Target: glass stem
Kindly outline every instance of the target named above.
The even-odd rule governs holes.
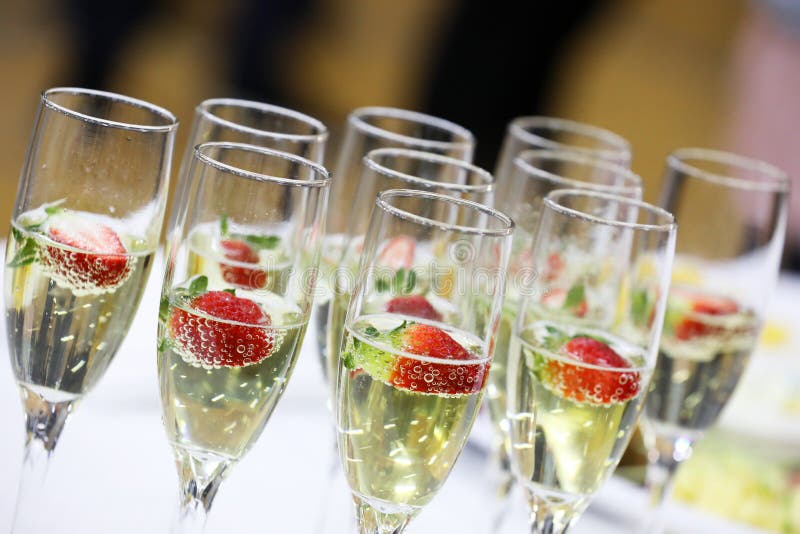
[[[648,452],[648,464],[646,474],[646,485],[649,495],[649,510],[641,531],[650,534],[657,534],[663,532],[665,527],[665,505],[671,494],[675,475],[679,466],[691,456],[694,439],[686,437],[671,438],[659,436],[655,436],[654,444]]]
[[[209,455],[198,455],[176,449],[176,462],[178,466],[181,487],[179,509],[171,531],[174,534],[200,534],[204,530],[208,513],[219,488],[225,476],[232,465],[232,461]]]
[[[380,510],[366,502],[366,501],[354,495],[355,508],[359,534],[399,534],[403,532],[408,524],[415,514],[406,510]]]
[[[536,494],[534,491],[527,490],[530,514],[529,517],[531,534],[559,534],[567,532],[568,528],[581,512],[582,508],[579,503],[562,503],[554,504]]]
[[[17,502],[11,529],[11,534],[26,534],[34,532],[36,520],[41,515],[42,507],[41,495],[49,465],[49,461],[73,406],[73,401],[51,402],[25,386],[19,386],[25,414],[26,434],[24,456],[18,491]]]

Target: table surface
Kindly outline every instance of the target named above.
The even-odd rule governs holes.
[[[157,262],[131,330],[108,372],[96,389],[79,405],[68,424],[51,465],[41,504],[41,532],[84,533],[167,533],[177,501],[177,474],[161,423],[156,364],[156,320],[161,273]],[[333,449],[331,417],[326,408],[325,391],[313,341],[315,333],[311,324],[297,366],[284,396],[255,447],[231,472],[220,490],[207,524],[206,533],[353,533],[349,495]],[[482,447],[469,444],[440,493],[409,527],[409,533],[487,533],[492,500],[486,475],[487,469]],[[12,519],[23,448],[23,416],[8,358],[0,358],[0,428],[7,428],[0,439],[0,531],[7,531]],[[600,534],[632,531],[645,499],[639,490],[620,478],[612,478],[574,529],[574,533]],[[670,502],[669,531],[685,533],[718,532],[741,534],[761,532]],[[521,495],[515,495],[502,532],[526,532],[526,511]],[[5,321],[0,324],[0,338],[5,336]]]

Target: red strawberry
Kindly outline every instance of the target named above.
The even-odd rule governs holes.
[[[541,301],[544,306],[551,309],[563,308],[565,304],[568,292],[562,288],[551,288],[543,295]],[[585,299],[582,299],[579,303],[568,310],[569,311],[578,317],[584,317],[588,310],[588,305]]]
[[[194,298],[189,303],[190,308],[203,312],[211,318],[192,313],[178,307],[174,307],[168,322],[174,349],[191,363],[198,363],[204,366],[217,367],[221,366],[238,367],[254,364],[270,356],[274,345],[273,334],[262,327],[271,326],[271,319],[253,300],[237,297],[226,291],[210,291]]]
[[[630,368],[630,363],[606,344],[593,338],[583,337],[574,337],[560,349],[560,353],[572,360],[591,366],[578,365],[563,360],[551,359],[545,363],[541,376],[546,386],[560,395],[580,403],[607,404],[623,402],[635,397],[640,391],[640,376],[638,372],[621,372],[620,369]],[[614,369],[606,371],[601,368]]]
[[[231,265],[224,263],[220,263],[220,268],[223,279],[227,282],[239,287],[247,289],[257,289],[266,286],[266,272],[263,270]],[[230,239],[220,241],[220,245],[226,259],[242,263],[250,263],[257,264],[259,260],[258,254],[248,245],[244,241]]]
[[[558,278],[563,270],[565,263],[560,254],[556,252],[552,252],[547,258],[547,265],[543,277],[545,281],[552,282]]]
[[[394,270],[402,269],[410,269],[413,263],[415,248],[415,242],[411,237],[405,236],[397,236],[390,240],[383,249],[378,259],[378,264],[383,267],[387,267]]]
[[[716,316],[728,315],[739,312],[739,306],[734,300],[724,297],[691,292],[674,288],[671,293],[671,297],[689,302],[689,310],[695,313]],[[724,329],[719,326],[711,325],[698,319],[686,317],[680,320],[674,328],[675,336],[679,339],[685,341],[697,337],[720,334]]]
[[[398,313],[430,320],[441,321],[442,317],[440,313],[434,308],[426,298],[421,295],[410,295],[408,296],[401,296],[395,297],[388,302],[386,306],[386,311],[392,313]]]
[[[47,236],[55,242],[85,252],[77,252],[50,245],[43,247],[41,251],[41,262],[51,273],[54,278],[75,290],[91,291],[96,290],[111,291],[120,286],[130,275],[134,259],[126,255],[126,249],[116,233],[106,225],[69,212],[52,216],[48,223]]]
[[[399,357],[389,379],[391,383],[398,387],[424,393],[443,394],[470,394],[480,391],[488,374],[488,362],[457,365],[427,362],[405,357]],[[443,330],[426,324],[413,323],[400,334],[402,351],[414,354],[449,360],[471,360],[475,357]]]

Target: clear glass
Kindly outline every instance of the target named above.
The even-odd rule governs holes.
[[[299,354],[312,305],[330,178],[323,167],[305,159],[282,152],[239,143],[206,143],[196,147],[169,237],[159,318],[158,370],[165,430],[176,457],[180,480],[180,507],[173,533],[202,532],[207,514],[223,478],[256,441],[280,399]]]
[[[498,181],[498,202],[513,201],[514,190],[509,178],[513,172],[515,158],[524,151],[529,149],[570,151],[629,167],[631,160],[631,148],[629,142],[622,137],[608,130],[595,126],[569,120],[542,116],[527,116],[514,119],[510,123],[499,154],[494,173]]]
[[[53,88],[43,93],[21,176],[6,251],[4,290],[7,333],[12,367],[22,398],[26,422],[25,456],[12,532],[19,534],[35,531],[36,517],[42,509],[40,493],[49,461],[71,410],[93,388],[105,372],[127,332],[145,286],[158,242],[164,215],[173,145],[178,122],[172,114],[157,106],[117,94],[77,88]]]
[[[323,248],[323,279],[331,280],[333,270],[341,259],[342,247],[348,228],[356,217],[352,216],[352,204],[366,202],[366,206],[371,206],[378,191],[383,190],[370,187],[364,192],[365,181],[363,174],[367,171],[362,161],[370,151],[383,148],[398,148],[440,155],[467,162],[471,161],[475,144],[474,136],[466,129],[449,121],[421,113],[386,107],[365,107],[356,109],[349,114],[345,133],[333,174],[336,178],[332,187],[331,203],[327,219],[328,241]],[[326,350],[327,340],[326,334],[329,302],[333,293],[322,285],[317,300],[316,320],[320,358],[323,363],[328,359]],[[401,173],[434,181],[448,181],[456,178],[451,175],[439,177],[426,168],[432,166],[422,161],[417,161],[398,169]],[[360,225],[367,221],[369,212],[368,208],[359,212]],[[392,167],[391,154],[385,154],[386,166]],[[394,187],[413,187],[406,185],[394,185]]]
[[[505,497],[513,484],[513,477],[510,470],[508,445],[506,438],[508,431],[506,416],[506,373],[511,332],[516,316],[522,290],[526,280],[532,275],[531,266],[533,240],[542,210],[542,201],[547,194],[557,189],[571,188],[613,193],[634,199],[641,199],[642,185],[640,177],[625,167],[578,152],[562,150],[526,150],[515,158],[510,174],[506,179],[506,187],[515,193],[494,204],[496,208],[512,217],[516,224],[510,261],[506,296],[498,332],[497,345],[487,387],[486,402],[494,433],[492,445],[492,462],[494,466],[492,476],[496,477],[496,494],[500,499],[498,509],[493,512],[492,524],[499,527],[508,511]],[[564,260],[559,254],[549,258],[554,267],[563,266]]]
[[[658,361],[647,400],[645,430],[649,462],[647,476],[652,508],[646,522],[646,531],[656,533],[663,529],[663,505],[669,495],[676,470],[691,454],[693,444],[715,423],[732,394],[756,345],[763,322],[764,312],[776,282],[786,229],[789,179],[781,170],[762,162],[723,152],[692,148],[676,150],[667,159],[661,205],[675,214],[683,227],[677,241],[675,261]]]
[[[512,471],[529,498],[532,533],[564,533],[585,509],[594,494],[611,475],[627,445],[639,417],[656,358],[674,250],[676,227],[673,217],[664,210],[627,197],[592,191],[568,189],[551,192],[544,200],[540,224],[532,247],[531,264],[535,274],[523,289],[510,343],[507,379],[510,456]]]
[[[375,203],[375,197],[382,191],[401,188],[431,191],[488,205],[493,203],[494,179],[488,172],[464,161],[429,153],[392,148],[372,150],[363,159],[363,171],[359,181],[358,193],[349,210],[349,221],[345,232],[340,235],[339,247],[335,262],[322,269],[323,277],[330,268],[333,283],[332,298],[320,305],[320,312],[327,316],[324,368],[329,376],[334,376],[338,366],[339,348],[343,334],[345,314],[365,237],[371,224],[370,214]],[[429,258],[416,256],[413,250],[409,253],[408,269]],[[329,237],[327,253],[333,252],[333,243]]]
[[[373,211],[347,313],[338,368],[336,414],[340,459],[354,498],[359,533],[367,534],[399,533],[439,491],[463,448],[479,407],[495,342],[496,323],[500,314],[513,222],[506,216],[481,204],[440,194],[413,190],[388,190],[379,194]],[[411,268],[409,252],[428,259]]]

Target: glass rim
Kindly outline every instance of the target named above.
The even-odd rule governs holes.
[[[744,156],[730,152],[712,149],[688,147],[676,149],[667,156],[667,166],[690,176],[719,185],[745,190],[767,192],[788,192],[790,188],[790,181],[787,173],[778,167],[761,160]],[[709,171],[687,161],[692,160],[724,164],[744,170],[757,172],[764,181],[742,177],[726,175]]]
[[[143,100],[112,92],[76,87],[53,87],[41,92],[41,101],[44,106],[70,117],[78,119],[86,122],[103,126],[142,132],[167,132],[177,129],[179,122],[175,115],[167,109]],[[68,94],[72,95],[101,97],[111,101],[125,104],[137,108],[145,110],[164,120],[166,124],[136,124],[111,120],[80,112],[55,102],[52,97],[58,94]]]
[[[678,228],[674,215],[661,207],[640,200],[604,192],[600,192],[583,189],[560,189],[551,192],[543,200],[544,206],[559,214],[589,222],[609,226],[628,228],[639,231],[673,232]],[[622,204],[631,205],[663,218],[670,222],[662,223],[643,223],[605,218],[562,205],[558,202],[565,197],[590,197],[613,201]]]
[[[492,174],[484,169],[465,161],[442,155],[428,152],[399,148],[381,148],[372,150],[365,155],[362,162],[370,169],[382,175],[399,179],[412,184],[419,184],[436,189],[440,189],[449,191],[487,193],[494,190],[495,180]],[[447,166],[455,167],[485,179],[485,184],[460,184],[452,182],[441,182],[401,172],[379,163],[374,159],[382,155],[399,156],[404,156],[415,160],[441,164]]]
[[[359,131],[367,133],[393,141],[428,149],[468,148],[474,150],[475,140],[474,135],[467,129],[453,122],[424,113],[391,107],[371,106],[357,108],[348,115],[347,122]],[[462,139],[451,141],[443,141],[414,137],[375,126],[365,120],[368,116],[385,117],[399,119],[437,128],[451,133]]]
[[[305,158],[290,153],[245,143],[223,142],[206,142],[195,146],[193,150],[195,158],[219,171],[238,176],[263,182],[272,182],[291,186],[321,188],[329,185],[331,179],[330,174],[323,166]],[[220,148],[226,150],[233,150],[256,153],[264,156],[268,156],[291,161],[308,168],[323,177],[318,179],[295,179],[271,175],[243,169],[220,161],[203,152],[209,148]]]
[[[452,231],[472,235],[482,235],[499,237],[510,236],[513,232],[515,224],[511,218],[500,211],[480,203],[433,192],[409,189],[391,189],[380,192],[376,198],[376,205],[381,209],[397,217],[414,223],[447,231]],[[396,197],[416,197],[429,199],[457,205],[480,212],[500,222],[505,227],[499,228],[480,228],[443,222],[409,212],[391,204],[389,200]]]
[[[578,152],[596,154],[600,157],[607,159],[623,158],[629,162],[632,156],[631,144],[623,137],[608,129],[586,123],[561,118],[535,115],[514,118],[509,125],[509,130],[514,136],[528,144],[545,148],[570,150]],[[552,140],[527,130],[532,127],[542,127],[552,130],[560,130],[606,142],[610,147],[597,148],[569,145]]]
[[[617,163],[585,153],[564,149],[528,149],[523,151],[513,160],[514,166],[526,173],[545,179],[556,184],[563,185],[568,189],[574,189],[578,188],[604,192],[635,192],[641,195],[643,191],[643,182],[640,176],[627,167]],[[613,172],[624,177],[626,182],[631,182],[631,185],[609,185],[576,179],[546,171],[535,166],[528,160],[536,157],[556,161],[576,163],[588,167],[594,167]]]
[[[316,141],[321,142],[326,140],[329,134],[327,127],[321,121],[301,112],[280,106],[248,100],[231,98],[211,98],[203,101],[195,107],[195,111],[214,123],[243,132],[271,138],[298,142],[305,141]],[[265,130],[240,124],[220,117],[207,108],[213,105],[222,105],[237,108],[244,108],[290,118],[306,124],[317,129],[318,133],[302,134],[294,134],[269,130]]]

